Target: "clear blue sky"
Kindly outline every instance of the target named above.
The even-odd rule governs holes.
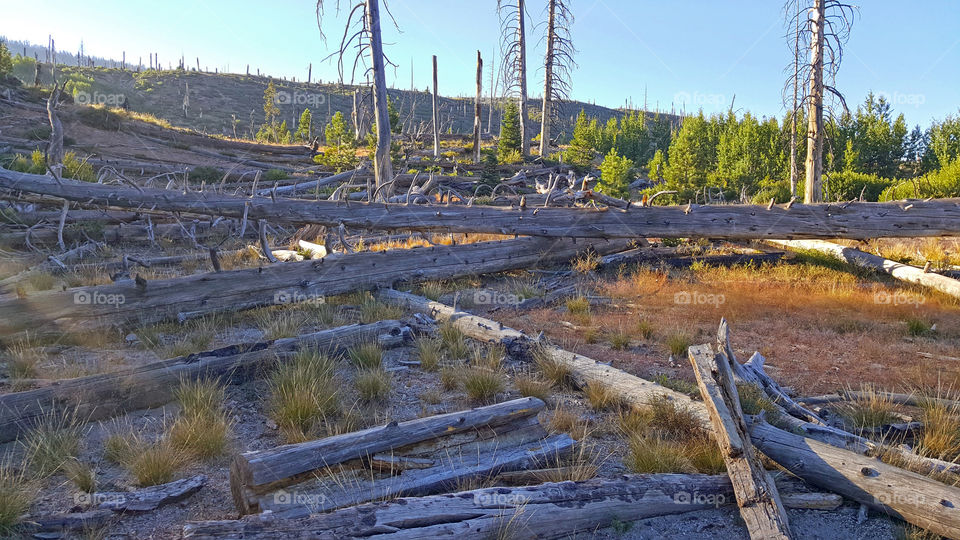
[[[579,67],[573,72],[573,98],[615,107],[629,99],[641,106],[646,92],[648,107],[668,110],[686,100],[685,110],[723,111],[736,95],[735,108],[759,115],[782,115],[781,88],[791,53],[779,0],[570,0],[575,19],[572,31]],[[336,79],[336,65],[322,61],[339,40],[345,13],[336,11],[336,0],[329,0],[324,27],[330,41],[321,42],[312,1],[190,0],[142,1],[2,0],[4,20],[0,22],[0,35],[45,45],[48,33],[54,36],[58,49],[76,51],[82,39],[89,55],[118,58],[125,49],[129,62],[156,50],[164,64],[175,63],[183,53],[191,66],[199,55],[201,65],[242,73],[246,64],[277,76],[305,78],[308,63],[314,63],[314,78]],[[910,124],[926,124],[960,109],[960,2],[953,0],[919,0],[907,3],[890,0],[862,0],[837,85],[851,104],[859,103],[869,90],[888,95]],[[399,66],[387,76],[392,86],[409,88],[412,61],[416,88],[430,85],[430,56],[439,55],[441,93],[445,95],[473,95],[477,48],[486,59],[484,86],[489,86],[489,59],[497,48],[498,24],[494,0],[393,0],[388,3],[402,32],[398,32],[385,16],[384,36],[388,56]],[[543,46],[540,37],[546,0],[527,0],[531,24],[528,54],[531,95],[541,95]]]

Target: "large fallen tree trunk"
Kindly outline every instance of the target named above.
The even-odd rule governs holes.
[[[580,482],[568,481],[513,488],[497,487],[424,497],[414,497],[360,505],[298,519],[285,519],[269,513],[250,516],[237,520],[189,522],[183,528],[184,538],[199,540],[234,538],[252,540],[338,538],[352,539],[381,538],[394,540],[408,539],[457,538],[461,540],[485,540],[491,538],[566,538],[579,531],[594,531],[617,522],[629,522],[657,516],[705,510],[735,502],[730,480],[725,476],[655,474],[651,475],[625,475],[612,479],[597,478]],[[783,498],[787,507],[808,508],[814,505],[836,508],[837,501],[821,494],[785,494]]]
[[[338,255],[316,260],[278,264],[257,268],[200,274],[174,279],[75,288],[60,292],[39,293],[28,297],[0,300],[0,337],[26,331],[75,331],[152,323],[171,318],[187,318],[220,311],[233,311],[302,298],[309,299],[390,285],[401,280],[429,280],[502,271],[564,261],[589,248],[605,253],[625,248],[626,241],[577,242],[564,239],[519,238],[512,240],[474,243],[457,246],[443,246]]]
[[[709,418],[702,402],[695,401],[688,396],[584,356],[573,353],[547,343],[532,340],[522,332],[506,327],[495,321],[457,310],[452,307],[419,296],[388,289],[377,291],[376,296],[382,300],[401,305],[408,309],[421,312],[444,322],[448,321],[469,337],[479,340],[503,344],[512,355],[529,358],[535,347],[538,354],[548,355],[552,360],[569,368],[574,382],[577,386],[597,385],[607,387],[619,398],[634,406],[642,406],[661,396],[688,407],[708,425]]]
[[[259,367],[280,355],[293,351],[299,347],[309,347],[324,350],[337,350],[381,336],[391,336],[380,341],[385,346],[394,345],[403,340],[402,324],[396,321],[382,321],[367,325],[349,325],[292,338],[230,346],[202,353],[161,361],[108,373],[57,381],[54,385],[32,390],[0,395],[0,442],[8,442],[25,433],[47,414],[56,409],[75,411],[77,417],[86,421],[105,419],[134,410],[157,407],[173,400],[173,392],[180,381],[209,377],[228,377],[236,381],[246,380]]]
[[[847,263],[885,273],[900,280],[921,285],[938,291],[944,294],[960,299],[960,280],[955,279],[935,273],[925,272],[924,269],[901,263],[832,242],[816,240],[773,240],[769,242],[789,249],[802,250],[812,250],[827,254]],[[878,294],[876,298],[878,303],[890,303],[895,299],[887,293]]]
[[[897,203],[861,203],[764,206],[750,205],[635,207],[627,209],[545,208],[520,207],[512,208],[456,205],[443,207],[373,203],[344,205],[332,201],[260,200],[205,193],[185,193],[151,189],[140,190],[65,180],[59,184],[52,178],[0,169],[0,189],[49,195],[77,201],[92,201],[107,206],[131,208],[149,208],[240,218],[246,213],[250,219],[316,224],[374,229],[431,230],[545,236],[602,238],[673,237],[706,237],[730,239],[911,237],[960,235],[960,200],[950,199]]]
[[[347,182],[364,172],[365,168],[354,169],[319,179],[276,188],[270,188],[258,190],[257,194],[263,196],[268,196],[272,194],[281,195],[291,195],[315,189],[336,183],[343,182]]]
[[[765,455],[810,484],[835,492],[885,514],[894,516],[937,534],[951,538],[960,538],[960,489],[947,485],[928,477],[885,464],[878,459],[864,456],[778,429],[760,420],[748,425],[752,441]]]
[[[235,457],[230,470],[231,490],[238,508],[245,513],[257,510],[249,504],[257,496],[303,480],[305,473],[331,467],[350,460],[370,457],[424,441],[486,427],[508,424],[536,416],[545,406],[544,402],[536,398],[521,398],[515,400],[473,409],[412,420],[400,423],[395,422],[382,426],[301,443],[286,445],[267,450],[246,452]]]

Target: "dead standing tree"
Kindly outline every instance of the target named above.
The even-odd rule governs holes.
[[[550,145],[551,124],[559,117],[559,110],[555,105],[569,96],[570,70],[577,65],[573,60],[574,49],[570,35],[570,27],[573,22],[573,17],[568,8],[566,0],[548,0],[547,32],[545,37],[546,45],[543,105],[542,108],[540,152],[541,157],[547,156]]]
[[[481,53],[478,49],[477,54],[476,87],[476,93],[474,117],[474,139],[473,158],[475,163],[480,163],[481,157],[481,153],[480,149],[481,143],[481,110],[482,88],[482,69],[483,63]]]
[[[504,89],[506,94],[517,92],[520,125],[521,145],[523,159],[529,158],[529,144],[532,137],[526,106],[527,98],[527,90],[525,40],[525,0],[498,0],[498,9],[501,19],[501,40]]]
[[[386,200],[391,194],[390,184],[393,179],[393,173],[390,155],[391,139],[391,129],[389,117],[385,76],[385,65],[389,63],[395,66],[383,55],[380,19],[380,0],[364,0],[353,5],[350,9],[339,49],[328,57],[337,56],[339,74],[342,83],[344,76],[344,58],[350,48],[356,50],[351,72],[351,79],[355,75],[356,69],[364,60],[365,55],[369,55],[370,66],[364,71],[373,73],[373,82],[372,86],[374,117],[377,128],[377,142],[374,157],[374,173],[377,190]],[[324,0],[318,0],[316,11],[318,25],[321,29],[321,37],[325,37],[322,31],[321,19],[323,14]],[[339,11],[340,4],[338,0],[337,5]]]
[[[799,64],[794,75],[796,86],[802,80],[808,81],[801,107],[805,105],[807,109],[807,149],[805,161],[804,203],[819,202],[822,198],[822,189],[825,97],[828,93],[839,101],[843,109],[847,109],[845,101],[833,85],[842,60],[843,45],[848,38],[855,12],[853,6],[838,0],[792,0],[787,5],[787,12],[795,12],[798,19],[806,11],[806,24],[790,23],[797,34],[795,52],[796,57],[809,52],[809,63]],[[801,2],[794,11],[792,2]],[[801,49],[799,43],[810,44]],[[806,10],[798,7],[807,4]]]

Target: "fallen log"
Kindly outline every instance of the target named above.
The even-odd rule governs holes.
[[[408,309],[426,314],[438,320],[451,323],[467,336],[482,341],[501,343],[511,355],[521,358],[529,358],[533,348],[538,348],[538,352],[569,368],[574,382],[577,386],[597,385],[607,387],[617,396],[633,406],[645,405],[658,398],[664,397],[688,408],[709,426],[709,417],[701,402],[695,401],[688,396],[584,356],[573,353],[552,345],[532,340],[523,333],[486,318],[459,311],[452,307],[418,296],[390,289],[381,289],[375,294],[379,299],[400,305]]]
[[[305,473],[335,466],[346,461],[362,458],[429,440],[476,429],[480,427],[501,425],[536,416],[546,405],[538,398],[523,398],[489,406],[386,425],[302,443],[286,445],[266,450],[248,452],[235,456],[230,469],[230,484],[235,503],[242,514],[258,510],[249,503],[258,496],[302,480]]]
[[[194,494],[206,485],[208,479],[206,475],[200,474],[188,478],[177,480],[167,483],[143,488],[130,492],[99,492],[91,494],[85,494],[83,498],[89,499],[100,509],[104,509],[119,513],[137,513],[151,511],[165,505],[180,501]]]
[[[403,328],[398,321],[381,321],[370,325],[349,325],[292,338],[236,345],[107,373],[71,379],[64,379],[42,388],[0,395],[0,442],[7,442],[15,439],[26,432],[53,409],[76,410],[76,417],[89,421],[105,419],[134,410],[150,408],[166,404],[173,399],[173,392],[180,381],[202,378],[223,378],[239,382],[252,377],[258,367],[282,354],[293,351],[299,347],[310,347],[326,351],[337,350],[387,334],[402,342]],[[385,346],[397,345],[397,341],[384,339],[380,342]]]
[[[748,425],[752,441],[765,455],[808,483],[842,495],[879,512],[896,517],[937,534],[951,538],[960,538],[960,488],[949,486],[931,478],[888,465],[875,458],[864,456],[775,428],[761,420],[756,419]]]
[[[949,296],[960,299],[960,281],[937,273],[925,272],[924,269],[901,263],[855,249],[847,247],[831,242],[816,240],[773,240],[769,242],[790,249],[811,250],[830,255],[850,264],[884,273],[900,280],[921,285],[938,291]],[[876,295],[875,300],[879,303],[890,303],[894,299],[889,293],[881,292]],[[950,236],[946,234],[941,236]]]
[[[762,539],[790,538],[789,521],[773,480],[764,468],[751,442],[743,416],[732,370],[725,355],[714,353],[710,344],[690,347],[688,353],[704,402],[709,412],[716,440],[721,450],[741,513],[751,538]]]
[[[960,200],[948,199],[902,203],[859,203],[768,206],[750,205],[632,207],[628,209],[546,208],[510,208],[456,205],[442,207],[375,203],[341,205],[334,201],[312,201],[252,199],[209,193],[185,193],[151,189],[141,190],[64,180],[60,184],[48,177],[0,169],[0,189],[48,195],[76,201],[92,201],[107,206],[155,209],[242,218],[247,212],[249,219],[267,219],[273,222],[313,223],[336,227],[342,223],[349,228],[421,230],[593,238],[702,237],[733,239],[814,238],[865,238],[940,236],[960,235]]]
[[[274,303],[283,295],[293,298],[315,298],[390,285],[401,280],[417,281],[496,272],[568,260],[589,247],[602,253],[623,248],[624,241],[590,242],[556,239],[520,238],[514,240],[483,242],[454,246],[443,246],[338,255],[316,260],[278,264],[257,268],[200,274],[174,279],[150,281],[143,284],[125,283],[69,289],[65,291],[40,293],[26,297],[0,300],[0,336],[39,330],[76,331],[151,323],[171,318],[187,318],[220,311],[235,311]]]
[[[343,182],[348,182],[356,176],[363,174],[366,168],[358,168],[358,169],[346,171],[316,180],[298,183],[292,185],[274,188],[270,188],[258,190],[257,194],[261,196],[269,196],[272,194],[282,195],[286,196],[308,191],[336,183]]]
[[[194,540],[237,538],[252,540],[337,538],[352,539],[381,538],[394,540],[456,537],[461,540],[486,540],[490,538],[566,538],[578,531],[594,531],[617,522],[631,522],[652,517],[711,509],[734,503],[732,485],[726,476],[655,474],[651,475],[625,475],[611,479],[599,478],[578,482],[567,481],[512,488],[498,487],[423,497],[412,497],[360,505],[298,519],[285,519],[269,513],[247,516],[239,520],[188,522],[183,529],[183,537]],[[800,494],[784,493],[784,501],[790,508],[834,508],[839,504],[838,497],[820,493]]]
[[[442,459],[435,466],[425,469],[412,469],[387,478],[367,479],[341,486],[334,485],[318,489],[296,489],[296,497],[278,497],[277,493],[287,495],[286,491],[273,493],[260,497],[258,507],[261,512],[268,511],[280,516],[290,518],[307,517],[314,513],[325,512],[377,500],[388,500],[403,496],[417,496],[430,495],[455,488],[467,481],[488,479],[502,471],[511,471],[548,462],[564,456],[576,443],[566,433],[531,442],[524,445],[506,445],[480,454],[464,453]]]

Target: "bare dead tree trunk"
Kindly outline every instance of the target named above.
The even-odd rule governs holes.
[[[797,118],[798,106],[799,80],[800,46],[800,23],[799,19],[800,5],[798,2],[795,24],[794,45],[794,71],[792,83],[793,89],[793,96],[791,112],[790,157],[790,189],[791,197],[797,197],[798,172],[797,165],[797,132],[798,122]]]
[[[373,99],[375,120],[377,125],[377,143],[374,162],[374,171],[377,189],[393,180],[393,174],[390,154],[391,142],[391,129],[388,111],[388,99],[385,78],[385,69],[381,35],[379,4],[379,0],[367,0],[366,6],[367,12],[367,22],[370,35],[370,51],[374,76],[373,87]],[[388,187],[382,195],[388,199],[393,191]]]
[[[540,154],[541,158],[547,156],[550,142],[550,126],[552,115],[552,104],[551,99],[553,91],[552,87],[553,79],[554,48],[556,31],[555,24],[555,16],[557,0],[549,0],[548,5],[548,19],[545,62],[545,76],[543,102],[541,111]]]
[[[47,149],[46,162],[47,166],[57,178],[61,177],[62,165],[64,156],[63,137],[63,127],[56,111],[56,106],[62,91],[64,87],[58,87],[54,82],[54,88],[49,97],[46,105],[49,123],[51,127],[50,142]]]
[[[476,85],[476,93],[474,123],[474,162],[479,163],[481,159],[481,154],[480,150],[481,142],[481,106],[482,84],[482,73],[483,63],[480,51],[478,49],[477,54]]]
[[[804,203],[810,203],[819,202],[822,198],[823,109],[824,89],[823,77],[824,59],[824,42],[825,0],[814,0],[814,5],[809,14],[811,37],[811,54],[810,73],[808,93],[808,113],[807,152],[805,164],[805,186]]]
[[[433,55],[432,59],[433,71],[432,115],[434,142],[434,158],[438,158],[440,153],[439,148],[439,122],[438,99],[438,77],[437,56]]]
[[[518,4],[517,14],[518,18],[518,75],[520,96],[519,97],[519,110],[520,130],[522,149],[522,155],[524,159],[529,158],[529,147],[531,138],[530,127],[526,106],[527,100],[526,60],[525,47],[525,0],[517,0]]]
[[[360,104],[359,89],[354,89],[351,117],[355,134],[355,139],[359,140],[361,135],[360,130]]]

